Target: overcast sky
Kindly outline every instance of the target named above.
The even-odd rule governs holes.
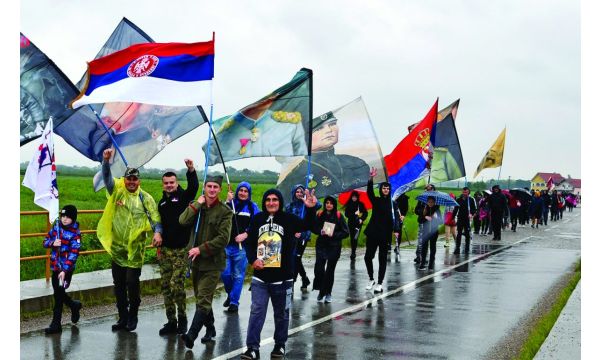
[[[207,41],[216,32],[216,51],[214,88],[215,118],[231,113],[260,98],[291,79],[297,70],[305,66],[314,70],[314,116],[334,109],[360,96],[364,99],[384,154],[388,154],[406,134],[406,126],[421,119],[439,96],[441,109],[460,97],[457,124],[467,175],[470,179],[483,156],[505,126],[507,130],[502,177],[529,179],[537,172],[560,172],[563,176],[581,177],[580,66],[580,10],[578,1],[420,1],[416,2],[314,1],[113,1],[36,0],[22,1],[20,30],[58,65],[73,82],[78,81],[86,69],[86,61],[91,60],[122,18],[127,17],[158,42],[186,42]],[[190,157],[201,167],[205,164],[201,146],[206,140],[207,125],[203,125],[171,144],[145,166],[184,168],[183,157]],[[95,166],[58,137],[56,155],[58,164]],[[280,170],[274,159],[249,159],[228,163],[233,167]],[[30,161],[36,141],[21,147],[20,161]],[[479,175],[486,179],[498,177],[498,169],[486,169]]]

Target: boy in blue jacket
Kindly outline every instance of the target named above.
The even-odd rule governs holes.
[[[65,303],[71,310],[71,319],[72,323],[77,323],[79,319],[82,306],[81,302],[71,299],[66,293],[66,289],[69,287],[79,253],[81,238],[79,225],[76,221],[77,215],[77,210],[75,206],[71,205],[67,205],[60,211],[60,218],[57,225],[52,228],[44,240],[43,245],[46,248],[51,248],[51,263],[53,295],[54,299],[53,318],[51,324],[45,330],[45,334],[52,334],[62,332],[61,321],[63,306]]]

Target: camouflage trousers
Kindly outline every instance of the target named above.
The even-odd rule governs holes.
[[[186,318],[186,302],[185,283],[187,268],[187,252],[185,248],[177,249],[162,247],[159,263],[161,278],[161,290],[163,295],[167,318],[169,322],[176,322],[176,308],[179,318]]]

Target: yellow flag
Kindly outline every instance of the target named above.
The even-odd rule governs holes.
[[[488,168],[495,168],[501,166],[502,164],[504,148],[506,128],[505,128],[483,158],[480,163],[473,178],[477,177],[477,176],[483,169]]]

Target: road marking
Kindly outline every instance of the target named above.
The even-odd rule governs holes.
[[[418,284],[428,280],[437,276],[441,276],[456,268],[464,265],[468,263],[480,260],[502,251],[529,239],[538,236],[528,236],[514,243],[506,245],[502,247],[462,262],[413,281],[388,292],[383,293],[361,303],[342,309],[331,314],[318,319],[288,330],[288,337],[294,334],[322,323],[349,313],[353,313],[365,309],[370,305],[374,304],[378,301],[400,292],[407,292],[416,289]],[[216,357],[212,360],[228,359],[232,357],[241,355],[245,351],[246,347],[244,347]],[[274,337],[264,339],[260,343],[261,347],[269,344],[274,343]]]

